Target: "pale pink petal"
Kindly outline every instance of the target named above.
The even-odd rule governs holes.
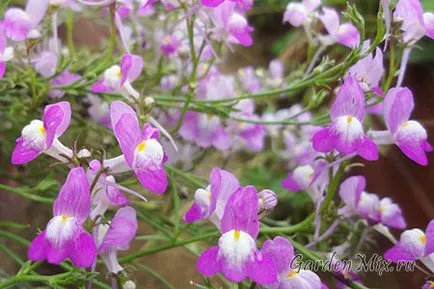
[[[401,125],[409,119],[414,107],[413,93],[407,88],[391,88],[385,97],[384,102],[384,113],[386,125],[390,132],[393,134],[397,131],[400,125]]]

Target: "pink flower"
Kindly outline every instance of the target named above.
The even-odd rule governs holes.
[[[255,188],[251,186],[243,188],[239,188],[237,192],[232,195],[227,204],[222,220],[220,230],[223,235],[219,238],[218,245],[206,250],[199,258],[197,266],[200,273],[206,276],[210,276],[221,273],[231,282],[241,282],[247,277],[259,284],[273,284],[277,279],[277,274],[276,267],[270,254],[263,253],[256,247],[256,239],[259,231],[258,212],[258,196]]]
[[[117,251],[124,251],[129,249],[130,244],[136,235],[137,229],[137,219],[135,210],[130,207],[125,207],[119,209],[110,223],[105,225],[100,225],[98,229],[98,238],[100,241],[98,248],[98,254],[101,256],[110,272],[116,274],[123,270],[117,259]]]
[[[333,9],[327,8],[323,8],[323,12],[319,17],[326,29],[329,34],[328,36],[324,36],[320,39],[323,43],[323,45],[330,45],[336,42],[348,47],[353,48],[357,47],[360,43],[360,36],[359,32],[355,26],[349,22],[340,24],[339,16],[337,12]]]
[[[119,66],[115,65],[107,69],[104,73],[103,79],[94,84],[91,88],[91,92],[96,93],[104,93],[116,91],[123,93],[129,99],[129,95],[133,96],[136,100],[139,96],[138,92],[130,84],[135,81],[140,75],[143,69],[143,60],[141,56],[130,54],[125,54],[122,58]]]
[[[41,154],[45,153],[59,160],[64,162],[65,158],[60,155],[62,154],[72,158],[72,151],[61,143],[58,139],[65,132],[69,125],[71,117],[71,108],[69,102],[60,102],[58,103],[46,106],[44,112],[42,120],[34,120],[28,125],[23,128],[21,135],[16,141],[16,144],[11,159],[11,163],[15,165],[25,164],[31,161]]]
[[[420,0],[399,0],[395,7],[393,16],[395,21],[402,21],[401,29],[403,32],[403,42],[413,44],[426,35],[434,39],[434,14],[430,12],[424,13]]]
[[[380,223],[393,228],[402,229],[406,228],[406,223],[399,206],[394,203],[390,198],[383,198],[381,201],[376,195],[365,192],[366,184],[365,178],[362,176],[353,176],[345,180],[341,185],[339,193],[341,198],[346,206],[339,209],[338,213],[344,217],[350,217],[354,215],[358,215],[366,220],[373,225]]]
[[[39,35],[35,28],[42,20],[48,8],[49,0],[28,0],[25,10],[18,8],[9,8],[6,12],[4,18],[4,24],[6,32],[7,37],[15,41],[22,41],[28,38],[34,36]]]
[[[53,213],[54,217],[48,223],[46,229],[39,234],[31,243],[28,254],[29,259],[35,262],[46,260],[50,263],[55,264],[59,264],[69,258],[74,265],[78,267],[90,267],[94,262],[96,258],[96,248],[95,243],[92,237],[84,228],[84,224],[89,215],[90,207],[90,186],[83,168],[75,168],[70,171],[66,180],[54,204]]]
[[[240,186],[237,178],[230,173],[215,167],[210,174],[210,185],[205,189],[200,189],[196,190],[194,198],[195,200],[191,207],[184,216],[184,221],[190,223],[207,218],[219,228],[225,209],[227,203],[232,194],[236,192]]]
[[[394,262],[405,261],[411,261],[420,260],[424,261],[428,255],[434,252],[434,221],[430,221],[425,232],[419,229],[414,229],[408,230],[402,233],[399,241],[396,245],[385,252],[384,257],[386,260]]]
[[[385,121],[388,131],[373,131],[369,133],[377,144],[396,144],[405,155],[417,163],[425,166],[429,163],[426,154],[427,152],[431,152],[433,149],[427,139],[428,137],[426,131],[419,122],[413,120],[409,120],[414,107],[413,93],[407,88],[392,88],[387,94],[384,101],[384,115]]]
[[[230,1],[226,1],[217,7],[212,11],[212,18],[214,23],[214,27],[209,30],[213,32],[214,38],[219,41],[223,40],[228,44],[233,43],[242,45],[246,47],[253,45],[253,39],[251,33],[255,30],[248,23],[246,17],[236,11],[236,4]]]
[[[7,41],[5,31],[5,27],[1,22],[0,25],[0,79],[2,79],[3,78],[6,71],[6,63],[14,58],[14,51],[13,47],[9,46],[7,46]]]
[[[245,10],[248,10],[252,8],[253,4],[253,0],[201,0],[201,3],[205,6],[213,8],[219,6],[226,1],[226,2],[231,1],[236,3],[241,8]]]
[[[67,86],[72,84],[80,80],[81,76],[78,74],[71,73],[68,69],[65,69],[62,73],[57,76],[57,77],[50,81],[50,85],[53,86]],[[65,93],[62,89],[51,89],[49,92],[49,97],[58,99],[63,97]]]
[[[107,209],[111,208],[115,208],[125,206],[129,204],[129,200],[125,197],[119,189],[113,186],[117,183],[116,182],[113,176],[107,175],[103,173],[99,178],[95,185],[94,189],[95,193],[92,199],[92,206],[90,214],[90,218],[94,220],[99,216],[103,216]],[[97,160],[92,160],[89,164],[89,170],[87,174],[89,181],[93,181],[96,175],[101,168],[101,163]]]
[[[121,101],[116,101],[111,104],[110,111],[112,125],[114,132],[124,156],[123,158],[118,158],[118,162],[122,162],[122,164],[112,164],[112,166],[126,166],[132,170],[145,188],[157,194],[161,194],[165,192],[167,187],[167,176],[163,166],[167,159],[164,153],[163,148],[158,140],[159,136],[159,131],[147,123],[141,131],[139,122],[135,112],[130,106]]]
[[[277,288],[282,289],[321,289],[322,284],[320,279],[317,274],[309,270],[295,270],[295,268],[290,268],[295,257],[293,245],[288,240],[279,236],[272,240],[268,240],[263,244],[262,253],[271,255],[276,265],[278,276],[276,282],[270,285],[263,285],[262,287],[266,289],[273,289]]]
[[[364,94],[356,79],[352,76],[348,76],[339,90],[330,111],[332,121],[330,127],[321,129],[315,133],[312,140],[314,150],[321,152],[328,152],[335,149],[340,153],[347,155],[355,153],[367,160],[378,160],[378,147],[365,135],[363,127],[363,122],[365,114],[365,101]]]
[[[180,45],[180,41],[176,36],[172,35],[167,35],[163,37],[161,41],[160,48],[161,53],[166,57],[170,57],[176,54],[178,50]]]
[[[45,78],[49,78],[55,75],[58,61],[58,57],[56,53],[52,51],[43,51],[37,59],[33,60],[35,70]]]
[[[381,79],[384,73],[383,54],[381,50],[377,46],[376,50],[375,55],[372,53],[360,60],[354,65],[349,69],[348,74],[354,76],[359,82],[362,88],[365,92],[373,90],[381,91],[380,84]],[[364,47],[365,48],[369,47],[370,42],[365,40]]]
[[[287,6],[283,18],[283,22],[289,22],[292,26],[299,27],[308,23],[313,13],[321,4],[321,0],[304,0],[300,3],[290,2]]]

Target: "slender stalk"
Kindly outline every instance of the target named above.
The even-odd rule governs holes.
[[[14,276],[8,279],[1,283],[0,284],[0,289],[8,288],[18,284],[24,283],[35,282],[51,284],[58,282],[63,280],[71,275],[71,273],[67,272],[69,273],[65,273],[54,275],[49,276],[37,275],[22,275]]]

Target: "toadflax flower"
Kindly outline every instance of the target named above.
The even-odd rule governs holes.
[[[345,206],[339,209],[338,214],[346,218],[356,214],[365,219],[371,224],[373,225],[381,223],[382,224],[392,228],[402,229],[406,228],[406,223],[403,217],[401,208],[389,198],[384,198],[381,200],[374,194],[366,193],[366,179],[362,176],[353,176],[345,180],[341,185],[339,194]]]
[[[247,277],[259,284],[271,284],[277,281],[277,274],[276,267],[270,255],[262,252],[256,247],[256,239],[259,231],[258,212],[258,196],[255,188],[251,186],[240,188],[231,197],[228,202],[223,216],[220,230],[223,235],[219,238],[218,245],[207,250],[198,258],[197,267],[200,273],[206,276],[210,276],[221,273],[231,282],[241,282]]]
[[[388,131],[372,131],[368,133],[376,144],[396,144],[405,155],[417,163],[425,166],[429,163],[426,154],[427,152],[431,152],[433,149],[427,139],[428,137],[426,131],[419,122],[413,120],[409,120],[414,107],[413,93],[407,88],[393,88],[386,94],[384,101],[384,117]]]
[[[356,27],[352,24],[348,22],[346,23],[340,24],[339,15],[334,9],[324,7],[322,11],[323,12],[319,17],[326,29],[329,35],[320,37],[320,41],[321,41],[323,45],[327,46],[331,45],[335,43],[339,43],[350,48],[354,48],[358,46],[360,42],[360,34]]]
[[[404,43],[410,46],[405,48],[402,57],[401,64],[396,87],[400,87],[402,85],[405,75],[406,69],[410,56],[412,48],[418,41],[426,35],[434,40],[434,14],[430,12],[424,13],[420,0],[399,0],[396,5],[393,16],[395,22],[401,22],[402,39]]]
[[[204,6],[213,8],[216,7],[217,7],[226,1],[226,2],[231,1],[237,4],[241,8],[247,10],[251,9],[253,4],[253,0],[201,0],[201,2]]]
[[[303,0],[301,3],[289,2],[284,13],[283,22],[289,22],[292,26],[299,27],[308,24],[311,20],[312,15],[315,10],[321,5],[321,0]]]
[[[321,129],[315,133],[312,140],[314,150],[321,152],[328,152],[334,149],[343,154],[347,155],[355,153],[367,160],[378,160],[378,147],[364,134],[363,122],[365,114],[365,101],[364,94],[357,80],[352,76],[347,76],[342,86],[339,90],[336,98],[330,110],[331,119],[331,123],[330,127]]]
[[[430,254],[434,252],[434,221],[430,221],[425,232],[419,229],[411,229],[406,231],[401,234],[400,240],[396,245],[385,252],[384,257],[386,260],[394,262],[405,261],[411,261],[420,260],[423,262]]]
[[[130,94],[135,99],[139,98],[139,94],[131,85],[140,75],[143,69],[143,60],[141,56],[129,54],[126,54],[121,58],[120,65],[115,65],[105,70],[104,75],[102,80],[100,80],[91,87],[91,92],[96,93],[104,93],[116,91],[120,92],[125,97],[130,100]]]
[[[251,34],[254,30],[252,26],[249,25],[246,17],[238,12],[237,11],[235,2],[230,1],[226,1],[211,11],[211,17],[215,26],[209,29],[211,31],[214,38],[219,41],[224,41],[230,48],[230,43],[239,44],[246,47],[253,45],[253,39]]]
[[[29,259],[36,262],[46,260],[50,263],[55,264],[59,264],[69,258],[74,265],[78,267],[90,267],[94,262],[96,258],[96,248],[95,243],[92,237],[84,228],[84,224],[90,213],[90,186],[83,168],[79,167],[71,170],[54,204],[53,213],[54,217],[48,223],[46,229],[39,234],[31,243],[28,254]]]
[[[133,171],[143,186],[147,189],[157,194],[163,194],[167,187],[167,176],[163,166],[167,159],[161,145],[158,140],[159,136],[159,131],[147,123],[141,131],[139,121],[135,112],[130,106],[121,101],[116,101],[111,104],[110,111],[112,126],[116,137],[123,153],[123,157],[118,158],[113,162],[104,162],[104,166],[113,169],[117,167],[129,168]]]
[[[130,207],[124,207],[119,209],[110,223],[108,224],[99,225],[98,230],[98,238],[100,243],[98,247],[98,254],[101,256],[110,272],[116,274],[123,270],[117,259],[117,251],[124,251],[129,249],[130,244],[136,235],[137,229],[137,219],[135,210]]]
[[[34,120],[28,125],[23,128],[21,135],[16,141],[16,144],[11,159],[11,163],[15,165],[25,164],[31,161],[41,154],[45,153],[63,162],[67,160],[65,157],[72,158],[72,151],[61,143],[58,139],[65,132],[69,125],[71,117],[71,108],[69,102],[59,102],[59,103],[48,105],[45,108],[42,120]]]
[[[379,95],[382,95],[380,84],[381,79],[384,73],[383,54],[381,50],[377,46],[375,54],[371,53],[364,58],[360,60],[354,65],[349,69],[348,74],[354,76],[359,82],[362,88],[365,92],[372,91]],[[370,42],[368,39],[364,44],[364,50],[370,46]]]
[[[291,243],[285,238],[278,236],[272,240],[268,240],[263,244],[262,253],[271,255],[275,263],[278,274],[277,281],[270,285],[264,285],[260,288],[269,289],[322,289],[322,284],[320,278],[313,272],[309,270],[298,270],[298,268],[290,268],[294,265],[292,263],[294,259],[294,249]]]
[[[26,5],[25,10],[18,8],[13,7],[8,9],[5,14],[3,24],[4,24],[7,37],[15,41],[22,41],[30,37],[38,37],[39,33],[36,29],[36,27],[42,20],[48,8],[49,0],[29,0]]]
[[[114,207],[120,207],[125,206],[129,204],[129,200],[125,197],[119,189],[109,184],[115,184],[116,182],[113,176],[108,175],[102,173],[96,181],[94,189],[95,193],[92,199],[92,207],[90,215],[91,220],[95,220],[99,216],[101,216],[105,213],[107,209]],[[94,180],[101,168],[101,163],[97,160],[92,160],[89,164],[89,169],[87,175],[89,180]]]
[[[82,77],[78,74],[72,73],[67,69],[66,69],[56,77],[50,81],[50,84],[53,88],[48,92],[49,96],[54,99],[59,99],[63,97],[65,93],[65,91],[63,91],[61,87],[63,86],[67,86],[79,81]]]
[[[6,63],[14,58],[14,51],[13,47],[9,46],[8,45],[5,33],[5,29],[4,25],[0,22],[0,79],[3,79],[4,75],[6,71]]]
[[[227,203],[232,194],[237,191],[240,186],[239,182],[235,176],[224,170],[218,168],[214,168],[211,173],[209,178],[210,180],[210,185],[205,189],[200,189],[196,190],[194,198],[195,200],[191,207],[184,216],[184,221],[190,223],[207,218],[219,228],[225,209]]]

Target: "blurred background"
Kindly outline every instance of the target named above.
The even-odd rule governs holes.
[[[379,161],[367,163],[353,170],[354,174],[366,175],[369,192],[377,193],[381,197],[389,196],[400,204],[410,227],[424,228],[430,220],[434,218],[434,154],[429,154],[430,164],[427,168],[419,166],[407,158],[394,147],[390,146],[384,151]],[[282,15],[288,0],[256,0],[254,8],[250,11],[249,20],[255,28],[254,45],[248,48],[237,47],[234,52],[225,56],[221,69],[227,72],[232,72],[248,65],[266,68],[271,60],[277,57],[283,61],[288,73],[305,61],[307,54],[307,41],[302,30],[291,28],[289,24],[282,25]],[[427,129],[430,141],[434,144],[434,42],[424,38],[413,52],[410,66],[404,84],[414,92],[416,105],[412,118],[421,122]],[[167,280],[176,289],[192,288],[190,280],[200,282],[201,278],[195,268],[195,257],[182,248],[151,255],[141,259],[141,263],[150,267]],[[3,225],[8,221],[32,225],[16,229],[25,239],[32,239],[37,226],[43,226],[51,214],[48,206],[30,201],[13,194],[0,190],[0,220]],[[92,49],[100,48],[109,34],[108,28],[88,19],[75,19],[74,40],[77,46]],[[262,164],[247,168],[248,173],[239,165],[243,163],[243,155],[238,162],[234,159],[229,166],[231,171],[244,176],[246,182],[260,183],[265,187],[281,190],[280,181],[285,177],[287,172],[282,170],[280,175],[271,174],[269,168],[272,164]],[[380,277],[373,273],[364,277],[367,286],[371,288],[419,288],[425,277],[421,274],[390,273]],[[0,250],[6,246],[14,248],[17,256],[11,256],[10,252],[0,251],[0,274],[15,274],[19,267],[13,258],[26,259],[26,251],[3,236],[0,240]],[[355,4],[366,18],[368,36],[374,34],[378,0],[347,1]],[[0,149],[0,182],[14,187],[17,183],[7,176],[23,174],[23,168],[16,168],[8,165],[9,155],[2,154]],[[131,275],[137,282],[137,288],[168,288],[157,279],[140,271]],[[280,205],[275,214],[283,219],[292,210],[289,200],[287,204]],[[323,0],[325,4],[345,9],[346,0]],[[35,192],[56,186],[48,181],[39,183],[35,188]],[[434,0],[422,0],[425,11],[434,11]],[[389,242],[378,235],[378,243],[382,251],[390,246]],[[140,224],[140,235],[150,234],[153,230],[145,224]],[[342,54],[341,48],[331,48],[328,53],[338,55]],[[282,99],[278,105],[283,108],[293,104]],[[1,5],[11,2],[20,5],[20,1],[1,0]],[[46,266],[47,272],[53,272],[57,268]],[[298,205],[302,205],[307,201],[297,199]],[[212,165],[202,171],[209,172]],[[60,35],[64,35],[64,30],[61,26]],[[31,288],[22,285],[18,288]],[[380,252],[377,247],[373,251]]]

